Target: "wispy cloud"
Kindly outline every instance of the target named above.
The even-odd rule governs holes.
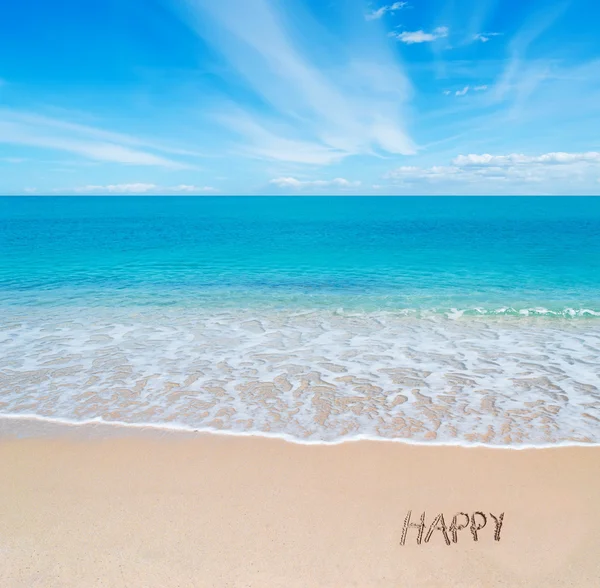
[[[11,157],[2,157],[4,158],[0,158],[0,162],[1,161],[12,164],[18,164],[23,163],[27,161],[25,158]]]
[[[395,38],[406,44],[415,44],[431,42],[447,37],[449,33],[449,28],[445,26],[441,26],[434,29],[432,32],[428,33],[422,30],[412,31],[413,32],[406,31],[398,33],[392,33],[389,35]]]
[[[514,92],[517,105],[524,103],[527,98],[535,88],[547,75],[546,68],[533,65],[527,61],[526,55],[531,44],[551,28],[568,7],[569,3],[566,1],[556,5],[550,10],[539,12],[525,24],[511,40],[508,46],[509,57],[505,68],[498,82],[494,88],[494,96],[496,100],[503,100],[509,93]]]
[[[337,178],[330,180],[301,180],[291,177],[281,177],[270,180],[269,184],[276,186],[280,188],[299,190],[306,188],[335,188],[348,189],[360,187],[361,182],[357,181],[352,181],[342,178]]]
[[[468,94],[472,90],[476,92],[480,92],[488,90],[488,85],[480,85],[472,87],[468,85],[461,89],[454,92],[455,96],[464,96]],[[448,95],[452,92],[448,91],[444,91],[444,94]]]
[[[382,18],[385,14],[389,13],[393,13],[404,8],[408,6],[408,2],[398,1],[388,5],[384,5],[377,9],[373,10],[365,15],[366,20],[374,20]]]
[[[262,123],[252,117],[247,113],[238,109],[234,109],[229,114],[216,117],[233,132],[245,138],[249,144],[242,145],[236,149],[242,155],[256,158],[313,165],[326,165],[338,162],[349,154],[343,149],[343,145],[338,148],[333,145],[325,145],[306,140],[287,138],[285,134],[286,130],[293,136],[295,128],[288,126],[283,129],[279,128],[279,133],[269,130],[266,122]]]
[[[502,35],[502,33],[496,32],[489,32],[485,33],[477,33],[473,36],[473,40],[475,41],[479,41],[483,43],[487,43],[491,38]]]
[[[229,130],[237,135],[236,150],[255,157],[308,164],[327,164],[355,154],[371,154],[380,151],[395,154],[409,154],[415,152],[415,146],[403,127],[402,107],[410,95],[411,85],[381,33],[363,22],[363,30],[357,31],[357,42],[337,40],[307,13],[298,10],[288,14],[292,6],[273,0],[199,0],[192,2],[179,1],[185,21],[227,62],[228,68],[224,82],[231,84],[238,96],[243,89],[244,97],[231,104],[221,100],[211,113],[212,119],[223,122]],[[314,51],[319,45],[323,51]]]
[[[156,166],[174,169],[191,169],[192,165],[165,156],[159,153],[179,152],[173,149],[164,148],[137,138],[88,126],[12,109],[0,109],[0,143],[28,146],[71,153],[91,160],[129,165]]]
[[[193,185],[188,185],[182,184],[177,186],[167,187],[162,186],[152,183],[144,183],[139,182],[135,183],[128,183],[104,185],[88,185],[75,188],[73,191],[82,194],[151,194],[191,194],[214,193],[218,191],[214,188],[206,186],[202,187]]]

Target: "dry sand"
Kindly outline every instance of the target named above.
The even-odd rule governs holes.
[[[509,587],[600,586],[600,448],[564,448],[522,451],[413,446],[382,442],[357,442],[334,446],[303,446],[267,439],[202,435],[194,438],[138,437],[78,440],[69,438],[0,440],[0,587],[68,587],[322,587]],[[447,546],[441,529],[435,530],[426,543],[430,523],[441,512],[448,527],[458,511],[486,513],[487,523],[475,542],[468,527],[457,532],[457,542]],[[426,528],[421,545],[417,545],[417,529],[409,528],[404,547],[401,543],[404,519],[410,509],[416,522],[424,511]],[[499,541],[494,540],[495,525],[492,516],[505,512]]]

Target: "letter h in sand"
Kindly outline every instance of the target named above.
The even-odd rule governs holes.
[[[407,517],[405,517],[402,534],[401,538],[400,545],[404,546],[409,528],[415,528],[418,530],[417,539],[417,544],[421,545],[422,540],[425,527],[425,512],[423,512],[420,518],[420,523],[411,523],[411,517],[412,511],[408,511]]]

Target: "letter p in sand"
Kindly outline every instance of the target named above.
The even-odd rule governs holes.
[[[487,522],[487,518],[483,512],[477,511],[471,515],[471,524],[470,528],[473,536],[474,541],[478,541],[478,531],[482,529],[486,526]],[[479,517],[481,522],[479,523],[476,522],[476,517]]]

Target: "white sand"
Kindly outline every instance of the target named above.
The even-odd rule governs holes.
[[[78,440],[72,438],[0,440],[0,587],[67,587],[317,587],[533,587],[574,586],[579,588],[600,586],[600,447],[517,451],[415,446],[381,442],[361,442],[332,446],[298,446],[275,440],[204,435],[192,438],[139,437]],[[457,531],[457,542],[447,546],[441,530],[434,531],[426,543],[427,533],[437,513],[443,513],[447,527],[458,511],[485,513],[488,520],[475,543],[469,528]],[[424,511],[426,526],[421,545],[416,545],[417,529],[409,529],[404,547],[400,545],[404,520],[410,509],[416,521]],[[499,541],[494,540],[495,523],[489,515],[505,513]]]

